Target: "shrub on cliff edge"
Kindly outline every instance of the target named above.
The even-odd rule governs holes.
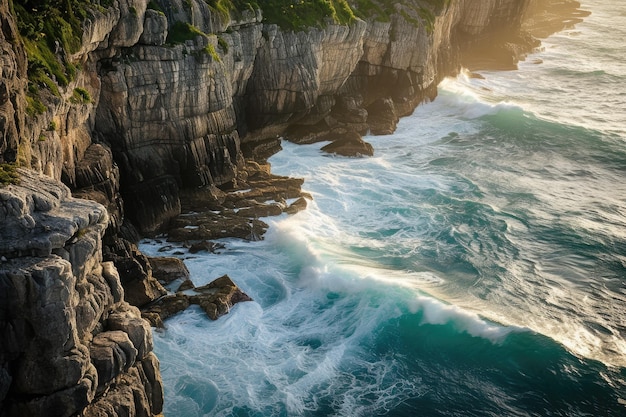
[[[19,181],[19,176],[16,169],[17,165],[13,163],[0,163],[0,186],[4,186],[10,184],[17,184]]]
[[[28,93],[28,115],[33,116],[45,112],[45,106],[42,102],[42,92],[46,91],[55,96],[60,96],[59,86],[66,87],[75,77],[78,69],[76,63],[71,62],[70,56],[81,48],[82,40],[82,23],[89,14],[89,8],[102,8],[106,5],[110,5],[110,0],[101,0],[98,5],[90,0],[21,0],[17,2],[10,0],[10,5],[12,12],[16,17],[19,32],[24,43],[28,64],[27,73],[29,82]]]
[[[337,24],[348,24],[354,20],[355,16],[351,8],[346,0],[297,0],[293,1],[287,0],[268,0],[259,2],[263,12],[265,22],[276,24],[282,28],[288,30],[301,30],[311,27],[324,27],[327,21],[329,20]]]

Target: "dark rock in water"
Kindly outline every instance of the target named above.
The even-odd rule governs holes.
[[[215,253],[216,250],[223,249],[224,245],[220,243],[217,243],[209,241],[204,240],[199,242],[194,243],[189,247],[188,252],[194,254],[202,251],[206,251],[210,253]]]
[[[175,314],[186,309],[192,304],[200,306],[205,312],[210,319],[215,320],[229,312],[233,305],[240,302],[253,300],[241,290],[226,274],[208,284],[201,287],[189,287],[195,293],[190,295],[179,292],[165,296],[152,304],[143,311],[143,317],[150,322],[153,327],[163,327],[163,321]]]
[[[262,236],[269,226],[261,220],[238,216],[234,211],[227,211],[215,213],[211,211],[207,212],[197,213],[175,219],[172,223],[172,227],[168,233],[168,237],[171,241],[178,242],[201,240],[211,240],[232,237],[249,240],[255,240],[248,237],[253,236]],[[186,228],[190,224],[199,226],[195,228]]]
[[[304,180],[274,175],[270,173],[269,165],[247,161],[238,178],[229,190],[204,190],[188,191],[180,195],[184,212],[171,221],[167,239],[174,242],[199,242],[192,245],[189,250],[192,254],[204,250],[211,252],[219,248],[208,241],[223,238],[234,237],[251,241],[260,240],[267,229],[268,225],[258,218],[280,215],[287,210],[286,199],[303,197],[301,188]]]
[[[192,289],[195,287],[193,283],[190,279],[185,279],[187,280],[183,281],[176,291],[179,292],[185,291],[191,289]]]
[[[344,156],[351,156],[355,157],[362,156],[373,156],[373,149],[372,145],[362,140],[361,136],[355,132],[347,132],[340,138],[321,148],[324,152],[336,154]]]
[[[152,269],[152,276],[158,280],[162,284],[166,285],[177,279],[188,279],[190,274],[185,264],[181,259],[173,257],[149,257],[148,259]]]
[[[253,301],[250,297],[241,291],[227,275],[225,275],[202,287],[193,288],[198,295],[190,296],[190,302],[200,306],[213,321],[221,316],[227,314],[232,306],[238,302],[249,301]]]
[[[307,208],[307,200],[303,197],[301,197],[298,199],[290,205],[285,209],[285,213],[290,214],[294,214]]]
[[[368,121],[371,133],[375,135],[384,135],[391,134],[395,131],[399,118],[393,100],[390,98],[382,98],[377,100],[367,108],[368,114]]]
[[[357,124],[366,123],[368,119],[368,111],[363,108],[363,98],[359,95],[354,95],[350,96],[339,96],[335,106],[333,109],[333,116],[340,122],[350,124]]]
[[[150,322],[153,327],[164,328],[163,321],[172,316],[188,308],[190,304],[189,297],[181,293],[177,293],[175,294],[171,294],[161,298],[146,308],[142,313],[142,317]]]
[[[284,134],[284,138],[290,142],[300,144],[311,144],[327,140],[325,138],[331,128],[324,120],[314,125],[296,125],[289,128]]]

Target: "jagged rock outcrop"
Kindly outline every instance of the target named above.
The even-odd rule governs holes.
[[[147,9],[147,0],[115,0],[110,8],[92,10],[90,19],[84,25],[83,46],[69,58],[83,67],[71,85],[60,89],[61,97],[51,97],[45,114],[34,116],[30,128],[23,130],[21,159],[28,165],[55,178],[60,178],[74,189],[86,189],[91,197],[111,208],[113,226],[119,227],[125,215],[145,234],[160,231],[181,212],[181,190],[202,187],[231,187],[244,160],[244,148],[249,156],[267,154],[254,149],[257,145],[273,153],[276,137],[286,133],[289,140],[311,141],[338,128],[363,134],[368,130],[381,135],[393,131],[398,118],[411,112],[420,101],[434,96],[438,80],[458,66],[461,46],[507,28],[517,27],[529,1],[489,0],[478,2],[461,0],[438,6],[417,0],[397,3],[387,22],[374,19],[291,32],[263,22],[262,11],[245,10],[228,14],[201,0],[154,1],[162,11]],[[119,191],[96,178],[96,194],[80,177],[95,153],[104,154],[109,147],[113,161],[109,174],[123,178]],[[191,25],[207,35],[190,36],[184,41],[167,38],[177,21]],[[92,101],[78,103],[67,100],[75,87],[89,91]],[[4,146],[10,154],[19,148],[15,143]],[[97,140],[102,148],[90,148]]]
[[[158,364],[152,355],[152,336],[149,327],[137,309],[124,302],[124,291],[117,271],[111,263],[102,261],[102,238],[109,223],[106,209],[98,203],[71,197],[70,190],[60,182],[23,168],[19,172],[19,184],[0,186],[0,222],[2,229],[0,236],[0,321],[0,408],[6,416],[69,416],[80,413],[94,401],[114,408],[120,406],[112,400],[119,389],[113,382],[137,375],[145,375],[141,385],[134,386],[133,390],[151,399],[134,405],[131,415],[152,415],[161,412],[162,394]]]
[[[143,314],[146,319],[150,321],[153,326],[161,328],[164,327],[163,321],[175,314],[189,307],[189,305],[198,305],[207,315],[212,320],[216,320],[223,315],[228,314],[233,305],[240,302],[251,301],[253,300],[246,294],[233,282],[229,276],[225,275],[212,281],[208,284],[200,287],[196,287],[190,282],[189,288],[179,288],[176,293],[161,298],[144,310]]]

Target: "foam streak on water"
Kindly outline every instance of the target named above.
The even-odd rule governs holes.
[[[401,121],[395,135],[365,138],[376,148],[374,158],[353,159],[328,156],[318,150],[323,144],[301,146],[283,143],[284,150],[270,159],[275,173],[305,178],[304,186],[314,197],[307,210],[296,215],[274,219],[264,242],[224,241],[226,248],[221,254],[199,255],[186,259],[196,286],[227,273],[256,301],[236,305],[228,315],[213,323],[194,307],[167,322],[167,329],[154,335],[164,377],[167,415],[304,416],[552,416],[617,416],[626,414],[626,124],[626,67],[622,61],[626,22],[625,3],[585,1],[593,13],[584,23],[544,40],[544,49],[520,65],[520,71],[482,73],[484,80],[463,75],[442,82],[438,98]],[[159,244],[146,240],[141,249],[156,254]]]

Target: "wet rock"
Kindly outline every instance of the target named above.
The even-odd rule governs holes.
[[[194,243],[189,247],[188,251],[193,254],[204,251],[211,253],[215,253],[217,250],[225,248],[223,244],[204,240],[199,242]]]
[[[285,209],[285,213],[290,214],[294,214],[298,212],[306,209],[307,205],[307,201],[304,197],[300,197]]]
[[[321,148],[322,151],[343,156],[357,157],[364,156],[373,156],[373,149],[372,145],[362,140],[361,136],[355,132],[347,132],[342,134],[340,138]]]
[[[145,308],[142,313],[143,317],[149,321],[152,326],[161,328],[163,325],[163,321],[172,316],[184,310],[189,307],[190,303],[188,296],[182,293],[176,293],[174,294],[170,294],[163,297]]]
[[[205,312],[210,319],[216,320],[223,315],[227,314],[232,306],[238,302],[249,301],[253,301],[250,297],[241,291],[227,275],[225,275],[204,286],[192,289],[198,295],[193,295],[189,297],[190,303],[199,305]]]
[[[253,301],[250,297],[243,292],[239,288],[227,275],[225,275],[204,286],[190,288],[191,294],[179,292],[164,297],[144,309],[143,316],[155,327],[163,327],[163,321],[175,314],[186,309],[192,304],[200,306],[210,319],[215,320],[230,311],[230,308],[237,303],[247,301]]]
[[[395,104],[391,98],[382,98],[377,100],[367,108],[368,114],[368,122],[370,126],[371,133],[375,135],[385,135],[393,133],[395,131],[399,118],[396,112]]]
[[[187,192],[181,195],[183,213],[171,221],[167,239],[174,242],[196,242],[189,251],[214,250],[216,248],[207,247],[201,242],[231,237],[254,241],[261,239],[268,227],[260,218],[282,214],[287,208],[286,200],[304,196],[301,189],[303,179],[273,175],[269,171],[269,166],[248,161],[241,171],[239,179],[231,189],[219,192],[219,200],[212,198],[217,194],[213,191],[199,190],[195,192]]]
[[[179,292],[185,291],[191,289],[192,289],[195,287],[193,283],[190,279],[185,279],[187,280],[183,281],[176,291]]]
[[[142,253],[138,249],[134,243],[121,239],[117,239],[116,244],[109,247],[109,251],[105,255],[105,259],[113,262],[120,275],[121,281],[125,290],[125,300],[132,305],[140,307],[153,301],[168,293],[153,275],[151,264],[148,258]]]
[[[189,271],[183,261],[178,258],[172,257],[149,257],[148,259],[152,269],[152,276],[164,285],[168,284],[177,279],[188,279],[190,275]]]

